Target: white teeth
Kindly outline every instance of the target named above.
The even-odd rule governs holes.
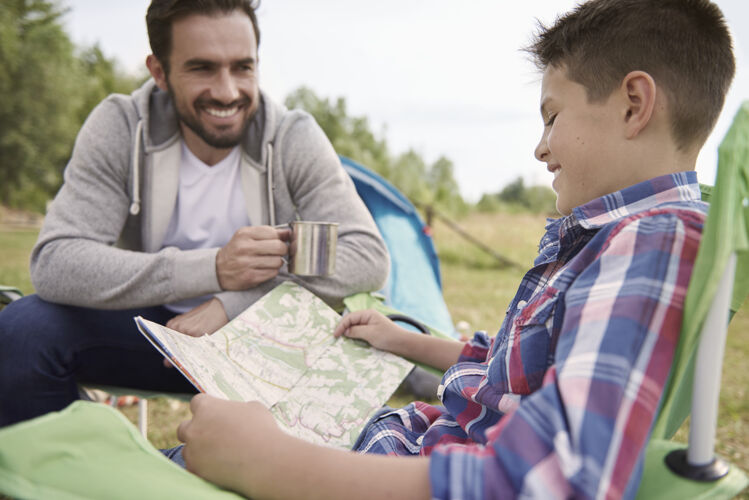
[[[207,108],[205,109],[207,113],[213,116],[221,118],[225,118],[233,115],[238,112],[238,107],[235,107],[224,110],[217,109],[211,108]]]

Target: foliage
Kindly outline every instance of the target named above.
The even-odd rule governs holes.
[[[377,172],[392,183],[410,199],[416,203],[425,204],[433,204],[450,213],[462,213],[468,208],[459,192],[459,188],[455,180],[453,163],[447,158],[443,156],[431,165],[427,165],[423,158],[414,150],[409,150],[393,158],[384,139],[380,139],[372,132],[367,118],[350,116],[344,98],[339,97],[334,102],[327,98],[320,98],[308,87],[300,87],[287,97],[285,103],[287,107],[304,109],[312,115],[323,130],[337,152],[358,162]]]
[[[484,212],[496,212],[501,210],[511,212],[527,211],[534,213],[554,216],[558,215],[556,211],[556,195],[552,189],[544,186],[533,186],[525,187],[523,177],[519,177],[495,194],[484,194],[476,206],[478,210]]]
[[[387,178],[390,173],[390,161],[386,141],[382,139],[378,139],[370,129],[367,117],[355,117],[349,116],[345,99],[340,97],[333,103],[327,98],[320,98],[310,89],[306,87],[300,87],[285,98],[285,103],[288,108],[297,108],[305,110],[311,114],[323,130],[337,152],[367,166]]]
[[[30,196],[36,186],[43,192],[52,193],[60,181],[61,166],[69,152],[75,131],[69,126],[75,114],[76,101],[69,98],[74,83],[69,76],[75,71],[73,47],[57,21],[62,13],[55,5],[45,2],[22,0],[15,0],[0,5],[0,58],[4,70],[0,74],[0,177],[5,181],[0,184],[0,201],[6,204],[16,204],[20,196]],[[38,197],[32,196],[37,204]]]
[[[140,83],[139,78],[122,74],[113,59],[108,59],[98,46],[76,47],[62,28],[61,18],[66,12],[58,0],[8,0],[0,4],[0,62],[4,70],[0,76],[0,205],[43,212],[47,201],[56,193],[62,181],[62,173],[71,153],[76,134],[92,109],[110,93],[128,93]],[[449,214],[463,215],[470,209],[460,195],[452,161],[443,155],[430,165],[414,150],[392,155],[385,139],[374,133],[367,117],[350,115],[344,98],[331,99],[318,97],[310,88],[300,87],[286,98],[288,108],[303,108],[316,119],[338,152],[374,170],[391,182],[416,204],[432,205]],[[485,196],[479,204],[480,210],[493,211],[500,207],[553,213],[553,193],[544,188],[524,186],[521,178],[497,194]]]
[[[84,50],[80,56],[62,27],[60,18],[65,12],[55,1],[35,0],[8,0],[0,4],[0,60],[3,70],[0,74],[0,194],[0,204],[43,211],[46,202],[57,190],[62,180],[62,171],[71,152],[75,136],[84,119],[95,104],[110,91],[131,89],[131,81],[116,74],[113,62],[106,59],[98,48]]]
[[[465,213],[468,207],[462,198],[459,193],[459,187],[454,177],[454,164],[446,156],[442,156],[430,167],[427,182],[433,195],[432,203],[437,206],[445,208],[449,212],[460,214]]]

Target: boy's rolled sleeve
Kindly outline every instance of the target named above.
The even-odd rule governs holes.
[[[484,331],[476,331],[472,339],[465,343],[458,360],[458,363],[463,362],[483,362],[487,360],[488,354],[491,350],[493,344],[494,338],[490,338]]]

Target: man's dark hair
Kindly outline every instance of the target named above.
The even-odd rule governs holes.
[[[147,29],[152,52],[159,61],[168,75],[169,68],[169,58],[172,47],[172,24],[177,20],[192,14],[209,15],[227,14],[239,9],[246,13],[251,20],[258,47],[260,42],[260,36],[256,14],[256,10],[259,6],[259,0],[152,0],[147,12],[146,19]]]
[[[541,26],[531,46],[527,48],[540,70],[545,71],[548,67],[565,68],[567,77],[585,87],[589,101],[600,102],[609,96],[629,72],[637,70],[645,71],[652,76],[667,98],[673,136],[678,147],[683,150],[702,145],[716,122],[735,71],[731,38],[721,10],[708,0],[590,0],[559,18],[552,27]]]

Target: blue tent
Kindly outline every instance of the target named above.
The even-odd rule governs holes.
[[[380,291],[385,297],[386,304],[444,333],[457,337],[449,312],[443,298],[439,262],[433,242],[427,228],[412,203],[390,183],[379,175],[347,158],[340,156],[343,166],[353,180],[358,193],[370,211],[387,245],[391,259],[390,273],[384,289]]]

